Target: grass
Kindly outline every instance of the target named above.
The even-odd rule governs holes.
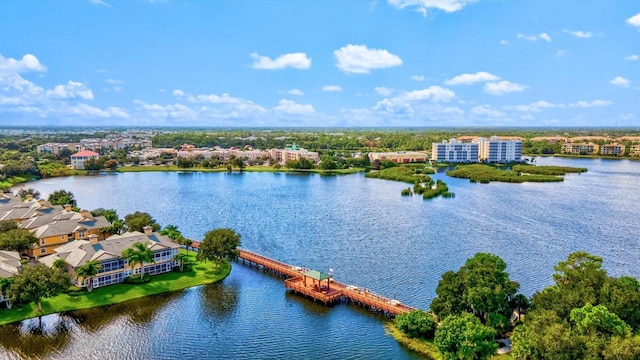
[[[568,167],[558,166],[543,166],[521,165],[514,165],[512,168],[513,171],[530,174],[545,175],[555,175],[553,176],[561,175],[565,175],[568,173],[578,173],[587,172],[587,168]]]
[[[413,168],[402,166],[392,167],[384,169],[379,171],[366,173],[365,177],[370,178],[375,178],[387,180],[398,181],[410,183],[420,182],[421,183],[431,183],[432,181],[430,177],[426,175],[422,174],[416,174]]]
[[[16,176],[0,181],[0,189],[9,188],[15,185],[22,183],[24,183],[37,178],[36,176],[32,175],[22,175],[20,176]]]
[[[11,309],[0,310],[0,325],[6,324],[31,318],[59,312],[91,308],[119,303],[129,300],[166,292],[174,291],[200,285],[214,283],[222,280],[231,272],[231,266],[228,262],[224,262],[218,271],[215,271],[215,264],[211,262],[204,263],[195,261],[195,253],[190,251],[189,256],[191,264],[191,271],[185,267],[185,272],[171,272],[153,276],[150,282],[143,284],[129,284],[121,283],[99,288],[79,296],[71,296],[63,293],[51,298],[42,299],[43,312],[37,312],[37,305],[33,303],[20,306],[16,305]]]
[[[498,169],[492,166],[481,164],[474,164],[470,165],[460,165],[456,166],[455,170],[447,171],[448,176],[459,178],[466,178],[473,182],[488,183],[493,181],[513,183],[534,182],[560,182],[564,180],[562,177],[550,175],[544,175],[532,174],[532,170],[529,166],[526,171],[530,174],[523,174],[517,171],[511,170],[504,170]]]

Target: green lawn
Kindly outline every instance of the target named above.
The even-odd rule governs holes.
[[[61,294],[52,298],[43,299],[42,304],[43,312],[38,313],[36,303],[19,306],[15,306],[11,309],[0,309],[0,325],[58,312],[83,309],[123,302],[128,300],[161,293],[178,290],[199,285],[215,283],[225,278],[231,272],[231,266],[228,262],[224,262],[218,271],[215,271],[215,264],[211,262],[204,263],[195,261],[195,254],[191,251],[189,254],[192,265],[190,271],[185,267],[185,272],[171,272],[154,276],[150,282],[145,284],[116,284],[96,289],[90,293],[73,297],[66,294]]]
[[[0,189],[2,189],[9,188],[15,185],[29,181],[34,179],[38,177],[31,175],[24,175],[22,176],[17,176],[6,179],[2,181],[0,181]]]

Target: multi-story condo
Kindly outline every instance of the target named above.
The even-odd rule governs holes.
[[[320,160],[318,153],[309,151],[306,149],[300,148],[294,143],[289,148],[281,149],[274,149],[268,150],[268,155],[279,163],[283,164],[289,161],[296,161],[305,158],[314,162],[314,163],[318,163]]]
[[[600,146],[600,154],[604,155],[623,156],[624,156],[625,150],[626,150],[626,146],[625,145],[617,144],[608,144]]]
[[[383,162],[389,160],[395,163],[406,163],[425,162],[426,157],[427,157],[425,153],[418,152],[404,151],[400,151],[396,152],[382,152],[374,153],[372,152],[368,154],[371,163],[372,162],[376,161]]]
[[[464,143],[455,139],[451,139],[448,141],[443,139],[442,143],[432,143],[432,155],[431,160],[439,162],[457,163],[470,162],[478,162],[479,152],[479,143]]]
[[[522,153],[522,140],[517,139],[509,140],[500,140],[497,136],[493,136],[489,139],[483,138],[478,138],[475,142],[479,145],[478,154],[479,161],[483,161],[489,163],[501,163],[520,162]]]
[[[82,144],[72,143],[45,143],[47,144],[38,145],[36,149],[38,153],[50,153],[55,155],[59,155],[60,151],[67,149],[73,152],[78,152],[86,149],[84,147]]]
[[[640,156],[640,144],[636,145],[631,145],[630,148],[630,155],[633,156]]]
[[[154,275],[171,271],[177,264],[173,257],[179,253],[180,245],[174,243],[167,237],[153,231],[152,227],[148,226],[144,228],[144,233],[138,232],[129,232],[119,235],[113,235],[101,242],[96,235],[89,236],[89,240],[77,240],[57,248],[54,254],[39,259],[39,261],[51,267],[56,260],[61,259],[67,263],[67,270],[74,284],[84,287],[89,285],[87,279],[77,276],[77,269],[90,261],[97,261],[102,266],[98,273],[92,280],[92,287],[95,288],[122,282],[128,276],[141,273],[141,264],[132,264],[127,260],[120,257],[123,251],[139,242],[154,252],[154,258],[152,263],[144,264],[144,273]]]
[[[71,162],[71,164],[74,169],[81,170],[85,168],[84,166],[85,162],[86,161],[92,159],[97,159],[99,158],[99,154],[95,152],[89,150],[85,150],[74,154],[70,156]]]
[[[585,155],[594,155],[598,154],[599,150],[599,145],[591,143],[568,143],[562,145],[562,151],[564,154]]]

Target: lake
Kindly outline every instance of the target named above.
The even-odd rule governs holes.
[[[427,310],[442,272],[456,270],[477,252],[491,252],[506,260],[511,278],[521,283],[521,292],[529,296],[552,283],[553,266],[574,251],[583,250],[604,257],[604,267],[611,276],[629,275],[640,279],[640,162],[625,160],[579,159],[537,157],[537,164],[588,167],[588,173],[567,175],[562,183],[508,184],[504,183],[474,184],[464,179],[448,178],[441,169],[433,178],[445,180],[456,198],[424,200],[419,196],[403,197],[399,193],[408,184],[367,178],[362,174],[332,176],[259,173],[137,173],[46,179],[26,184],[39,190],[45,199],[54,190],[64,189],[74,193],[80,207],[92,210],[99,207],[116,209],[120,217],[135,211],[149,212],[161,225],[176,224],[186,237],[201,239],[208,230],[228,226],[242,235],[242,247],[287,263],[326,271],[332,267],[336,280],[361,287]],[[420,358],[384,333],[385,318],[352,305],[321,306],[285,290],[282,279],[241,264],[234,264],[231,275],[220,284],[198,287],[103,308],[60,314],[0,327],[0,358],[41,357],[62,359],[93,358],[282,358],[299,359]]]

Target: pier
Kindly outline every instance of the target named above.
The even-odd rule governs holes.
[[[251,263],[288,278],[284,281],[285,287],[295,292],[309,297],[326,305],[341,302],[349,302],[392,316],[412,311],[417,309],[400,302],[374,293],[368,289],[335,281],[330,274],[287,264],[243,249],[239,249],[239,260]]]

